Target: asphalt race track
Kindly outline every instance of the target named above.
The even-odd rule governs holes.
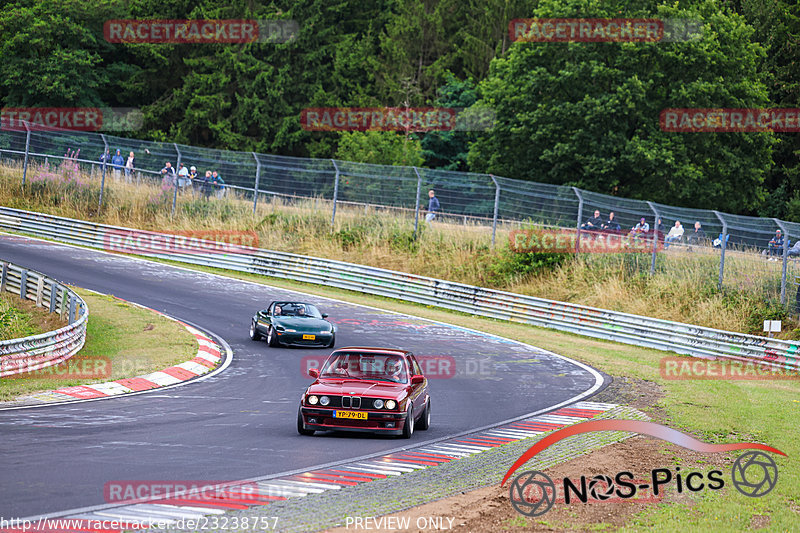
[[[233,480],[287,471],[420,443],[506,420],[564,402],[598,386],[598,379],[608,379],[569,361],[526,346],[463,329],[349,304],[120,256],[0,234],[0,258],[44,272],[64,282],[131,300],[190,322],[227,340],[235,356],[228,370],[206,380],[161,392],[67,405],[0,411],[1,458],[0,516],[27,517],[104,503],[103,484],[117,480]],[[314,302],[338,327],[336,348],[353,344],[407,348],[419,355],[438,355],[455,362],[455,370],[431,378],[432,425],[430,430],[416,432],[410,441],[385,437],[333,434],[301,437],[295,427],[299,396],[311,380],[303,372],[304,356],[325,356],[330,350],[270,348],[264,342],[251,342],[247,332],[252,313],[275,299],[296,299]]]

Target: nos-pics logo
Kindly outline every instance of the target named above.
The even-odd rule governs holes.
[[[582,475],[578,481],[565,478],[557,485],[546,473],[533,470],[521,473],[510,484],[509,493],[511,504],[521,514],[532,517],[540,516],[549,511],[557,500],[569,504],[579,501],[585,503],[591,498],[596,501],[604,501],[613,498],[634,498],[642,491],[651,491],[656,497],[667,486],[674,487],[679,494],[685,491],[720,490],[725,486],[726,480],[722,470],[712,470],[706,473],[698,472],[683,472],[677,466],[674,470],[662,468],[652,470],[649,477],[635,480],[633,473],[625,471],[619,472],[612,476],[603,474],[588,478]],[[737,450],[749,450],[736,459],[730,475],[730,481],[739,492],[748,497],[760,497],[766,495],[775,487],[778,477],[777,463],[765,451],[782,455],[786,454],[772,447],[757,443],[709,444],[678,431],[656,423],[634,420],[598,420],[584,422],[556,431],[539,441],[522,455],[511,467],[501,482],[501,487],[524,464],[546,448],[570,436],[597,431],[626,431],[652,436],[698,452],[707,453],[727,452]]]

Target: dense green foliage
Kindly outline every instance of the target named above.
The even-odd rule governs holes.
[[[800,221],[800,136],[794,133],[701,134],[665,133],[659,129],[658,114],[665,107],[797,107],[799,98],[800,8],[794,0],[317,0],[158,2],[151,0],[21,0],[0,2],[1,106],[105,106],[143,109],[144,128],[125,135],[194,145],[308,157],[337,157],[386,164],[421,164],[434,168],[491,172],[503,176],[578,186],[609,194]],[[490,105],[498,115],[495,128],[487,132],[341,133],[303,130],[299,118],[303,108],[337,106],[470,106],[477,102]],[[679,43],[511,43],[508,32],[509,20],[528,17],[649,17],[701,19],[705,27],[702,40]],[[103,37],[103,23],[112,19],[235,19],[296,20],[300,31],[290,41],[235,44],[111,44]]]

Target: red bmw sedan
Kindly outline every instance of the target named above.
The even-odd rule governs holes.
[[[422,373],[421,367],[410,351],[369,347],[346,347],[333,352],[319,370],[311,369],[308,374],[315,379],[302,396],[297,419],[298,432],[303,435],[313,435],[315,431],[335,430],[394,435],[410,438],[415,429],[426,430],[430,424],[431,407],[427,380]]]

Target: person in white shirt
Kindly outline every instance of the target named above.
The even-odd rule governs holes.
[[[191,182],[189,178],[189,171],[187,167],[181,162],[180,167],[178,174],[178,187],[182,188],[188,186]]]
[[[676,220],[675,225],[671,228],[664,241],[664,249],[668,248],[669,244],[675,242],[680,242],[684,233],[684,229],[679,221]]]

